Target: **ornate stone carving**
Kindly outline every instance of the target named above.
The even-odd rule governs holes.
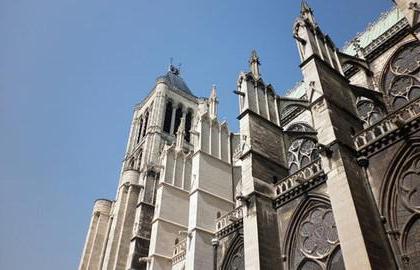
[[[390,60],[387,67],[384,72],[382,86],[389,99],[389,106],[395,110],[401,107],[408,102],[420,96],[420,41],[415,41],[406,44],[396,51]]]

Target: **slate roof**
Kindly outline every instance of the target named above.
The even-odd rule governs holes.
[[[178,69],[172,66],[171,66],[169,70],[165,75],[159,76],[156,80],[156,82],[163,82],[167,84],[169,88],[170,88],[182,91],[188,94],[193,96],[192,92],[191,91],[185,82],[180,75]]]

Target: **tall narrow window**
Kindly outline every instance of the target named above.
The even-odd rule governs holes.
[[[172,102],[170,101],[168,101],[166,105],[165,116],[163,130],[165,132],[170,133],[171,122],[172,114]]]
[[[145,115],[145,119],[143,131],[142,137],[143,137],[145,136],[148,124],[149,112],[146,112]]]
[[[139,122],[138,130],[137,135],[136,143],[138,144],[140,142],[141,136],[141,132],[143,124],[143,118],[141,118]]]
[[[190,109],[186,115],[185,130],[185,140],[188,142],[190,142],[190,138],[191,136],[190,131],[192,123],[192,111],[191,113]]]
[[[177,109],[175,115],[175,120],[174,129],[174,133],[175,135],[178,130],[178,128],[180,124],[181,118],[183,113],[182,112],[182,105],[180,105]]]

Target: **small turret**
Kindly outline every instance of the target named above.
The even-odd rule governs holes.
[[[259,68],[260,64],[259,58],[255,49],[253,49],[249,61],[250,66],[250,70],[252,74],[256,80],[259,80],[261,76]]]
[[[318,57],[340,73],[342,73],[341,65],[337,55],[337,49],[329,36],[323,33],[317,23],[312,9],[306,1],[302,1],[300,13],[294,25],[293,32],[293,37],[296,39],[300,57],[302,63],[314,56]]]

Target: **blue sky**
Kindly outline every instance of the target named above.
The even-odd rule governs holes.
[[[126,142],[133,105],[142,99],[153,86],[156,77],[166,72],[170,57],[177,63],[182,63],[182,76],[197,96],[208,96],[212,83],[217,85],[220,100],[219,115],[228,120],[233,130],[237,128],[236,117],[238,112],[236,95],[232,94],[239,72],[248,68],[247,60],[252,49],[256,49],[260,55],[264,80],[274,85],[278,93],[283,93],[300,80],[299,59],[291,32],[294,19],[299,12],[300,1],[198,0],[183,1],[141,0],[111,1],[107,0],[1,0],[0,6],[0,269],[12,269],[68,270],[77,268],[91,213],[92,202],[98,197],[114,198],[120,166]],[[323,31],[329,34],[339,48],[392,5],[391,0],[355,0],[349,1],[311,0],[311,4]]]

